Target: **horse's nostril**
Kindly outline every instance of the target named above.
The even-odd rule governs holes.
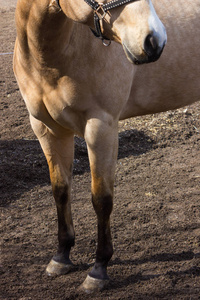
[[[153,56],[157,54],[158,47],[159,49],[158,43],[156,39],[153,35],[149,34],[146,38],[144,44],[144,49],[148,56]]]

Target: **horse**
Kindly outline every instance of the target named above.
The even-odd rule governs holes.
[[[177,2],[170,0],[153,0],[153,4],[166,28],[168,39],[164,52],[158,62],[148,65],[135,66],[136,70],[133,78],[131,90],[128,102],[126,102],[120,116],[121,119],[155,113],[163,112],[183,107],[191,104],[200,100],[200,66],[198,62],[200,61],[200,54],[199,50],[200,44],[200,28],[199,24],[200,8],[200,2],[197,0],[181,0]]]
[[[199,91],[195,85],[199,79],[195,77],[199,71],[198,64],[192,63],[199,56],[197,39],[192,40],[192,22],[197,24],[199,9],[198,0],[191,1],[190,6],[182,0],[179,5],[170,0],[151,1],[147,0],[115,0],[98,2],[94,0],[18,0],[16,11],[17,40],[15,44],[13,66],[17,81],[29,113],[31,126],[39,141],[48,163],[53,194],[57,208],[58,224],[58,249],[46,269],[47,275],[60,275],[68,273],[73,265],[70,259],[70,251],[76,241],[71,212],[71,190],[74,149],[74,134],[84,137],[87,146],[91,172],[91,189],[93,206],[97,216],[98,231],[96,257],[94,265],[80,288],[88,293],[104,288],[109,282],[107,267],[113,253],[113,249],[110,228],[110,215],[112,211],[114,178],[118,149],[118,121],[130,117],[176,108],[198,100]],[[181,66],[185,63],[186,73],[192,79],[188,83],[189,91],[185,97],[179,91],[184,92],[183,78],[173,84],[177,71],[176,63],[180,64],[179,73],[183,71]],[[156,6],[172,35],[169,47],[165,28],[153,7]],[[183,31],[188,38],[177,42],[177,30]],[[185,47],[188,43],[188,57],[184,62]],[[186,15],[187,25],[181,20]],[[173,12],[171,21],[168,10]],[[194,30],[199,30],[197,25]],[[188,70],[190,63],[192,67]]]

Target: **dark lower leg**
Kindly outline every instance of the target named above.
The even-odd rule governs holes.
[[[112,210],[112,196],[111,196],[104,197],[96,199],[93,195],[93,202],[94,208],[96,212],[98,220],[98,242],[96,254],[96,259],[95,264],[89,275],[95,278],[104,280],[109,279],[107,273],[107,267],[108,263],[111,258],[113,253],[113,249],[111,236],[110,229],[110,220],[109,222],[111,212]]]
[[[67,264],[71,264],[71,262],[69,258],[71,247],[73,247],[75,242],[74,232],[72,218],[71,213],[71,209],[70,200],[68,195],[67,188],[63,189],[67,192],[63,192],[61,188],[59,194],[57,190],[56,194],[54,188],[54,196],[56,200],[57,209],[58,223],[58,249],[56,255],[54,255],[53,259],[57,262]]]
[[[69,223],[70,224],[66,224],[64,218],[61,214],[58,213],[58,249],[56,255],[54,255],[53,259],[57,262],[68,264],[71,264],[71,262],[69,258],[71,247],[73,247],[75,242],[73,226],[71,219]]]

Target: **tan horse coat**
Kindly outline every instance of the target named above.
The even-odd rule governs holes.
[[[136,71],[133,81],[131,93],[128,101],[125,105],[120,117],[124,118],[152,113],[160,112],[181,107],[195,102],[200,100],[200,53],[199,49],[200,45],[200,1],[197,0],[193,1],[179,0],[181,1],[154,0],[153,3],[157,12],[166,27],[168,39],[165,49],[160,59],[155,64],[146,65],[135,67]]]
[[[14,60],[14,70],[22,94],[30,114],[31,125],[39,140],[48,162],[53,192],[57,207],[58,217],[58,238],[59,242],[58,251],[46,269],[48,274],[60,274],[67,273],[71,267],[71,262],[69,258],[70,249],[74,244],[74,232],[70,204],[70,200],[74,146],[74,132],[85,138],[87,144],[92,177],[92,199],[98,222],[98,242],[95,265],[83,285],[84,290],[93,290],[103,287],[107,281],[107,265],[113,253],[110,229],[110,214],[112,210],[113,189],[115,166],[118,148],[118,120],[129,117],[173,109],[199,100],[200,95],[199,88],[200,71],[199,66],[199,39],[200,35],[199,22],[200,4],[199,0],[190,1],[158,0],[153,1],[159,15],[167,27],[168,35],[168,43],[161,58],[154,64],[138,66],[132,65],[127,59],[142,63],[150,61],[150,54],[155,54],[157,60],[166,41],[165,30],[155,13],[149,0],[141,0],[113,10],[111,16],[107,15],[102,29],[105,35],[119,43],[112,42],[111,46],[105,48],[100,41],[94,38],[87,26],[93,26],[92,9],[82,0],[60,0],[61,11],[55,0],[18,0],[16,15],[17,33]],[[152,44],[147,46],[147,38],[150,34],[154,36]]]

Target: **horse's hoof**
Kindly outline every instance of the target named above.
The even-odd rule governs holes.
[[[86,292],[88,294],[92,293],[96,291],[101,291],[104,287],[108,285],[109,281],[110,280],[106,280],[96,279],[94,278],[89,275],[88,274],[85,280],[82,284],[79,289],[82,291]]]
[[[69,271],[70,273],[71,267],[72,269],[72,264],[69,264],[59,263],[52,259],[48,265],[46,269],[46,274],[49,276],[55,276],[67,274]]]

